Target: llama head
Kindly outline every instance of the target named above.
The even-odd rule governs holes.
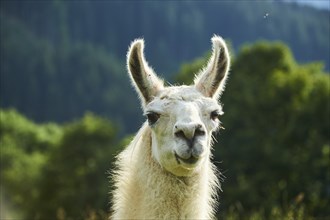
[[[133,42],[128,52],[127,61],[128,68],[132,82],[140,97],[143,109],[148,121],[151,131],[151,145],[153,159],[162,167],[167,171],[177,176],[190,176],[199,171],[206,159],[210,157],[210,151],[212,139],[212,134],[219,126],[220,122],[218,117],[223,114],[222,107],[218,102],[219,97],[223,91],[229,68],[230,59],[226,45],[222,38],[218,36],[212,37],[213,49],[212,55],[207,65],[196,77],[193,85],[187,86],[186,85],[178,86],[165,87],[162,80],[158,78],[154,72],[148,65],[144,57],[144,41],[140,39]]]

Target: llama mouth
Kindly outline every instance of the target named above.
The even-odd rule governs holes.
[[[181,164],[182,161],[184,164],[188,164],[192,165],[197,163],[198,160],[199,159],[193,156],[189,157],[191,158],[185,159],[181,157],[175,152],[173,153],[175,153],[175,157],[178,164]]]

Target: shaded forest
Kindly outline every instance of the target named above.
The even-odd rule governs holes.
[[[260,40],[281,41],[289,45],[299,63],[321,60],[329,71],[330,50],[329,41],[330,34],[329,21],[329,11],[322,11],[296,5],[278,2],[260,1],[256,2],[212,1],[205,3],[201,1],[174,2],[128,1],[96,1],[1,1],[1,50],[0,107],[13,107],[38,122],[51,121],[63,122],[82,116],[85,111],[91,111],[114,120],[120,125],[123,133],[136,131],[142,121],[135,96],[128,82],[125,64],[127,48],[131,41],[138,37],[144,37],[146,41],[146,57],[157,72],[171,82],[182,62],[187,62],[203,54],[210,49],[210,39],[213,34],[218,34],[230,41],[234,52],[238,52],[242,45]],[[125,101],[121,100],[125,95]]]
[[[1,196],[1,218],[32,219],[82,219],[86,220],[105,219],[109,209],[109,176],[115,156],[131,139],[131,134],[135,133],[144,120],[137,97],[130,84],[125,65],[127,47],[135,37],[144,37],[146,41],[146,57],[157,72],[172,83],[190,83],[197,71],[205,65],[211,45],[209,39],[215,33],[224,37],[231,43],[232,65],[230,77],[221,101],[224,105],[225,115],[220,118],[225,129],[217,133],[213,161],[223,174],[222,189],[217,215],[218,219],[329,219],[330,193],[330,129],[329,12],[280,2],[261,1],[255,2],[217,2],[189,1],[185,2],[117,1],[55,1],[1,1],[0,20],[1,47],[0,98]]]

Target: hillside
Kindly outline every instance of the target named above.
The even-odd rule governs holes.
[[[264,1],[253,2],[215,1],[160,2],[142,1],[45,1],[1,1],[1,102],[0,107],[14,107],[37,121],[55,120],[61,122],[82,116],[85,111],[91,111],[115,119],[125,132],[134,132],[141,122],[134,93],[130,87],[126,74],[125,61],[127,48],[131,41],[138,37],[144,37],[146,41],[146,57],[159,74],[169,79],[177,72],[182,62],[187,62],[206,53],[210,48],[210,38],[215,32],[230,41],[236,53],[242,45],[260,40],[281,41],[289,45],[299,63],[321,60],[329,71],[329,32],[329,12],[292,4]]]

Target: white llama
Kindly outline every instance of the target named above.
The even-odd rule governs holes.
[[[210,219],[214,218],[217,200],[217,192],[219,185],[216,168],[211,162],[211,156],[212,134],[220,125],[218,117],[223,114],[221,105],[217,101],[224,88],[225,82],[228,74],[230,59],[226,45],[223,39],[215,35],[212,39],[213,47],[213,53],[206,67],[200,72],[191,86],[178,86],[164,87],[163,83],[148,65],[144,57],[144,41],[140,39],[133,42],[127,56],[127,64],[131,79],[140,97],[147,120],[128,147],[117,156],[116,169],[113,173],[114,187],[113,194],[112,219]]]

